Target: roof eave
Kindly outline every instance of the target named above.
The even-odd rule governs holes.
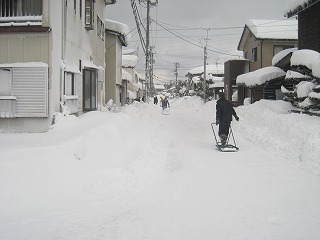
[[[292,10],[288,11],[285,15],[288,19],[289,18],[293,16],[296,15],[300,12],[303,11],[311,6],[316,3],[320,1],[320,0],[310,0],[306,2],[297,6],[297,7]]]

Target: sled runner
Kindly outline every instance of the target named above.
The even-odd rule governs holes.
[[[214,125],[216,125],[216,123],[211,123],[211,125],[213,132],[216,143],[216,146],[220,151],[225,152],[234,152],[239,151],[239,149],[236,145],[236,144],[233,133],[231,126],[230,127],[229,135],[228,136],[225,144],[223,145],[220,140],[219,142],[218,139],[214,129]],[[232,137],[233,143],[234,144],[231,144],[229,143],[230,137]]]

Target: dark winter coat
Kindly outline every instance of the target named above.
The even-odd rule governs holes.
[[[169,101],[166,99],[165,98],[162,102],[162,106],[163,108],[170,107]]]
[[[216,121],[222,123],[232,122],[232,114],[237,120],[238,118],[238,117],[230,101],[229,101],[224,98],[220,98],[217,102],[216,107]]]

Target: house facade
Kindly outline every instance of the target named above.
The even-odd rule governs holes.
[[[122,47],[128,45],[129,33],[129,28],[127,25],[110,20],[106,19],[105,21],[106,33],[105,47],[106,51],[106,72],[105,76],[106,86],[105,92],[106,98],[106,102],[112,99],[114,104],[119,107],[127,103],[127,85],[128,81],[127,77],[123,78],[122,63]]]
[[[237,48],[239,51],[243,51],[243,55],[244,59],[248,60],[248,66],[247,70],[250,72],[256,71],[260,69],[272,66],[273,57],[278,53],[284,50],[296,47],[298,43],[298,20],[285,19],[287,20],[248,20],[245,26]],[[261,93],[261,86],[252,86],[246,85],[244,81],[242,84],[238,85],[238,104],[241,105],[245,98],[251,98],[252,102],[259,100],[259,98],[253,98],[251,95],[264,96],[263,94],[255,94],[257,91]]]
[[[39,132],[46,131],[53,123],[55,113],[60,112],[62,107],[71,113],[76,114],[99,109],[105,102],[104,95],[105,44],[104,23],[103,17],[105,5],[114,4],[116,0],[69,0],[61,1],[39,0],[18,0],[14,1],[0,0],[0,80],[1,86],[5,86],[6,91],[0,91],[0,129],[4,132]]]
[[[245,26],[237,48],[239,51],[243,51],[243,57],[250,61],[249,66],[249,71],[254,71],[258,69],[272,65],[272,57],[282,50],[295,47],[298,43],[298,37],[297,33],[298,29],[298,20],[248,20]]]

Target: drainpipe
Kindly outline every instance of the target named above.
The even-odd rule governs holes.
[[[260,42],[260,54],[261,62],[260,60],[261,64],[260,68],[264,67],[263,66],[263,61],[262,63],[263,60],[262,55],[263,41],[262,39]]]
[[[64,73],[66,58],[66,47],[67,29],[67,6],[68,0],[64,0],[62,4],[62,26],[62,50],[61,48],[62,54],[61,52],[62,58],[61,68],[60,87],[60,102],[63,103],[64,97],[63,99],[64,85]]]

